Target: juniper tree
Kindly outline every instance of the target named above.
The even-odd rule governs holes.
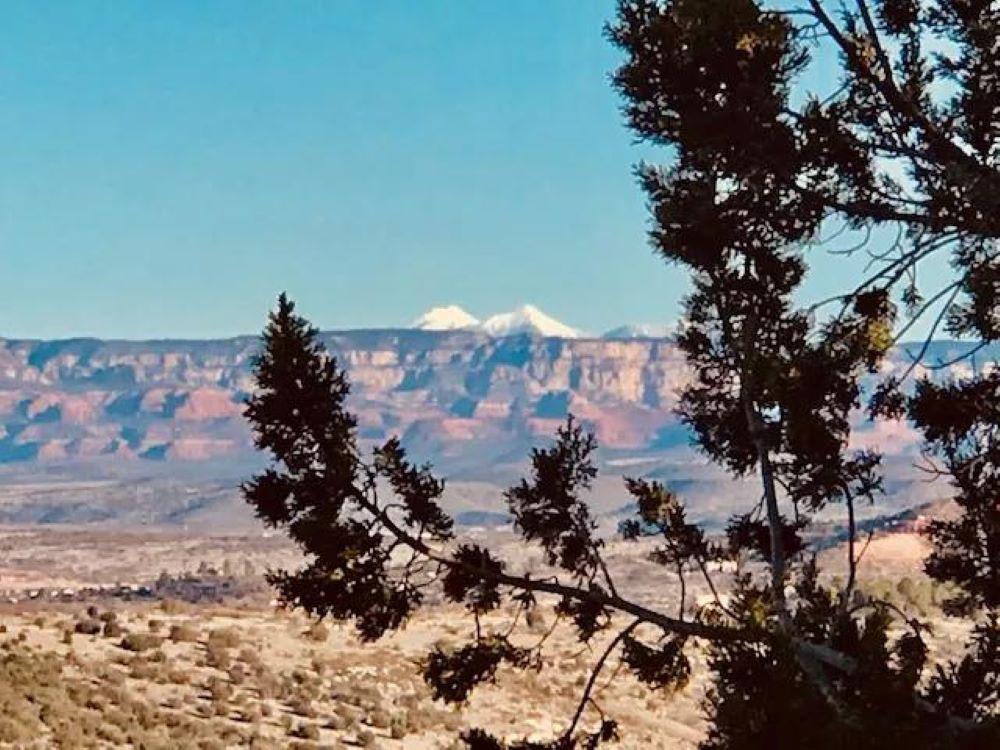
[[[356,621],[361,638],[374,639],[404,623],[434,586],[469,612],[468,643],[428,653],[423,673],[437,699],[460,703],[501,668],[538,668],[545,641],[523,636],[525,617],[547,595],[585,643],[603,640],[574,714],[552,742],[501,742],[486,728],[465,735],[472,748],[591,748],[616,735],[614,716],[587,721],[594,684],[615,651],[638,679],[662,691],[678,690],[691,678],[691,649],[707,648],[711,673],[706,748],[807,747],[992,747],[999,741],[1000,641],[998,625],[1000,374],[984,370],[960,381],[912,380],[919,366],[866,392],[890,348],[923,314],[935,317],[929,329],[990,343],[1000,329],[998,236],[999,232],[1000,12],[995,3],[960,0],[825,3],[813,0],[785,10],[750,0],[623,0],[607,34],[625,57],[614,78],[629,126],[640,139],[672,149],[670,166],[641,165],[636,172],[651,204],[651,245],[693,281],[680,343],[694,374],[678,408],[700,450],[732,474],[759,482],[760,501],[733,514],[723,539],[710,538],[688,518],[682,499],[660,482],[635,477],[624,481],[638,512],[622,529],[626,538],[657,537],[651,557],[682,605],[665,612],[620,594],[585,499],[596,475],[594,439],[570,418],[553,445],[532,451],[530,475],[504,495],[517,532],[560,574],[538,579],[480,545],[458,539],[440,504],[445,485],[427,466],[414,463],[395,438],[363,455],[348,408],[346,376],[284,296],[272,314],[254,370],[259,386],[248,407],[258,447],[272,453],[273,466],[246,485],[246,496],[265,522],[286,530],[311,559],[307,568],[271,576],[285,601],[315,614]],[[856,504],[877,501],[882,490],[879,454],[847,449],[854,414],[866,404],[872,416],[907,414],[923,432],[933,470],[951,477],[960,516],[933,524],[927,573],[958,590],[948,609],[974,620],[967,653],[954,663],[929,660],[923,625],[883,601],[857,595]],[[871,236],[854,251],[870,253],[873,271],[824,305],[797,302],[819,235],[832,224]],[[804,533],[817,510],[840,505],[848,521],[847,578],[841,585],[822,578]],[[823,45],[839,51],[839,80],[833,92],[800,95],[811,54]],[[917,276],[923,261],[942,252],[951,256],[953,275],[938,281]],[[502,630],[490,629],[483,616],[511,604],[520,614]],[[691,576],[716,595],[704,607],[685,603]],[[729,581],[714,572],[726,560],[737,566]]]
[[[995,742],[1000,655],[996,627],[1000,546],[996,370],[945,386],[926,378],[914,386],[906,381],[922,364],[926,345],[903,376],[883,381],[871,394],[862,393],[863,374],[876,375],[885,351],[925,315],[933,314],[928,341],[939,329],[986,344],[996,339],[1000,321],[1000,142],[1000,5],[979,0],[808,2],[781,8],[751,0],[623,0],[608,36],[626,55],[614,78],[629,125],[639,138],[675,149],[671,166],[637,168],[653,212],[652,245],[663,257],[689,271],[695,289],[686,302],[690,325],[679,341],[696,373],[680,407],[702,450],[735,474],[756,473],[762,483],[761,513],[733,519],[730,542],[753,547],[769,564],[770,582],[740,582],[736,615],[766,602],[772,631],[793,644],[760,648],[741,641],[711,647],[717,686],[709,698],[710,748],[797,744],[818,747],[886,743],[946,746]],[[852,414],[867,394],[872,415],[910,416],[925,433],[928,452],[943,458],[963,515],[930,527],[935,547],[926,572],[961,587],[954,606],[979,617],[967,658],[957,665],[938,665],[930,689],[921,683],[927,659],[918,623],[897,639],[888,636],[894,613],[886,602],[852,606],[859,552],[855,548],[854,505],[860,498],[873,502],[881,490],[878,454],[846,452]],[[798,309],[793,302],[822,229],[832,225],[866,235],[853,252],[868,252],[873,271],[834,299]],[[841,591],[824,590],[797,534],[812,513],[833,502],[845,505],[849,526],[848,581]],[[801,90],[811,54],[824,47],[837,53],[840,67],[833,93]],[[918,270],[931,255],[948,253],[955,273],[948,279],[922,279]],[[839,654],[807,653],[793,643],[804,637]],[[795,591],[797,604],[788,603],[785,588]]]

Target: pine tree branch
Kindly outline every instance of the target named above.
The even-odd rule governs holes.
[[[871,67],[859,59],[856,50],[822,5],[821,0],[808,0],[813,11],[832,39],[844,53],[853,68],[874,87],[881,93],[884,100],[891,110],[903,116],[918,127],[943,156],[947,156],[952,161],[969,167],[979,174],[986,171],[996,177],[995,171],[985,169],[982,164],[962,149],[944,134],[940,130],[934,122],[901,92],[891,76],[891,64],[885,63],[884,76],[880,77],[874,74]],[[878,40],[873,40],[873,46]]]
[[[551,581],[501,573],[492,573],[450,558],[435,551],[422,540],[412,536],[379,507],[360,492],[354,499],[364,510],[373,516],[396,538],[432,561],[447,568],[457,568],[491,582],[526,591],[551,594],[597,605],[632,615],[643,622],[656,625],[667,631],[682,635],[718,641],[760,640],[739,629],[677,619],[667,616],[626,599],[617,594],[607,594],[562,583],[557,580]]]
[[[576,710],[569,726],[563,734],[564,739],[570,740],[577,727],[592,693],[596,682],[609,656],[619,645],[628,636],[641,624],[642,620],[636,619],[614,637],[602,653],[592,670]]]

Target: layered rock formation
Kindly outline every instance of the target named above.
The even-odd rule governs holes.
[[[571,411],[590,424],[608,449],[632,449],[655,446],[675,421],[671,412],[686,374],[681,356],[673,344],[660,340],[542,339],[525,336],[494,338],[474,332],[397,330],[327,333],[323,341],[349,371],[361,437],[377,441],[395,433],[433,453],[450,453],[470,441],[520,442],[550,432]],[[122,460],[207,460],[222,456],[237,457],[250,451],[249,436],[241,416],[242,402],[251,389],[250,362],[259,342],[253,336],[217,341],[166,341],[130,342],[83,339],[60,341],[0,341],[0,462],[50,461],[110,457]]]
[[[673,411],[688,376],[681,353],[671,341],[657,338],[565,339],[521,335],[497,338],[470,330],[424,331],[406,329],[324,333],[323,342],[349,372],[361,439],[369,444],[399,434],[417,459],[431,461],[451,480],[447,502],[454,511],[503,512],[502,491],[522,471],[529,448],[550,437],[571,411],[598,435],[604,472],[594,494],[594,503],[609,513],[627,502],[618,474],[654,475],[695,501],[703,518],[719,518],[748,492],[688,450],[688,435]],[[16,481],[0,500],[0,521],[47,520],[65,522],[125,518],[131,522],[212,523],[225,511],[227,520],[246,513],[235,489],[259,460],[241,410],[253,384],[249,367],[260,340],[251,336],[212,341],[0,340],[0,469]],[[919,438],[905,423],[865,424],[862,420],[852,440],[857,448],[876,447],[887,453],[887,485],[896,508],[930,497],[926,486],[915,484],[912,456]],[[997,347],[977,353],[978,361],[952,364],[937,374],[954,377],[998,359]],[[942,342],[931,346],[927,360],[949,362],[970,345]],[[908,368],[910,359],[904,348],[886,362],[888,372]],[[80,481],[112,480],[115,484],[95,484],[80,495]],[[77,482],[75,487],[45,485],[50,478]],[[149,497],[136,498],[139,485]]]
[[[494,447],[493,458],[550,434],[570,411],[593,428],[605,450],[631,451],[665,448],[685,442],[673,410],[687,375],[681,352],[668,339],[565,339],[516,336],[497,338],[469,331],[372,330],[323,334],[324,343],[349,372],[361,437],[376,441],[397,433],[429,459],[460,455],[470,444],[487,443]],[[216,341],[0,341],[0,462],[19,462],[99,459],[200,461],[251,456],[249,434],[241,416],[243,400],[253,387],[249,366],[259,341],[250,336]],[[878,426],[856,438],[863,444],[879,443],[890,450],[913,438],[903,426]],[[938,343],[931,359],[948,360],[967,345]],[[901,369],[907,362],[902,350],[887,362],[887,369]],[[950,368],[955,375],[972,366],[963,362]],[[989,362],[996,352],[982,352],[979,362]]]

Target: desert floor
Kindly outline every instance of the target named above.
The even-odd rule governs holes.
[[[104,596],[57,602],[37,593],[43,586],[78,592],[93,584],[149,581],[164,571],[170,574],[226,568],[252,578],[268,567],[296,565],[299,557],[280,537],[193,538],[178,535],[99,533],[37,528],[3,530],[0,582],[5,598],[0,610],[0,740],[7,747],[146,747],[452,748],[461,730],[481,726],[508,738],[550,738],[568,724],[584,685],[608,635],[581,646],[570,623],[557,622],[551,602],[542,602],[539,617],[517,637],[524,646],[547,636],[543,662],[538,670],[501,669],[494,684],[479,688],[465,706],[453,707],[434,701],[420,676],[420,662],[432,646],[466,643],[473,626],[459,607],[438,602],[422,609],[402,630],[372,644],[359,641],[351,625],[317,622],[275,606],[263,585],[241,597],[211,603]],[[704,733],[705,654],[693,652],[693,682],[677,694],[649,691],[611,658],[597,683],[594,702],[621,725],[621,748],[694,748]],[[615,542],[608,547],[612,571],[629,594],[649,604],[672,609],[677,606],[675,581],[644,559],[643,549]],[[874,587],[907,573],[917,579],[924,543],[909,534],[873,539],[863,568]],[[948,654],[961,647],[962,626],[927,610],[937,620],[932,649]],[[506,537],[488,539],[524,568],[537,568],[537,557]],[[506,629],[514,612],[508,607],[484,619],[485,629]],[[583,725],[595,726],[600,713],[588,707]],[[703,591],[690,591],[691,607]],[[827,552],[835,565],[838,550]]]

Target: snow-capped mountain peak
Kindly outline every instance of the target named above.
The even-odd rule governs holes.
[[[577,338],[581,336],[581,332],[551,317],[533,305],[525,304],[512,311],[493,315],[481,322],[461,308],[455,305],[434,307],[415,320],[410,328],[429,331],[452,331],[459,330],[476,331],[496,338],[524,334],[543,337],[570,338]]]
[[[481,329],[487,334],[497,337],[526,333],[548,337],[575,338],[580,337],[580,332],[573,328],[549,316],[533,305],[525,304],[510,312],[497,314],[486,319],[482,324]]]
[[[411,328],[434,331],[449,330],[475,329],[480,326],[480,321],[457,305],[446,305],[432,308],[411,323]]]

